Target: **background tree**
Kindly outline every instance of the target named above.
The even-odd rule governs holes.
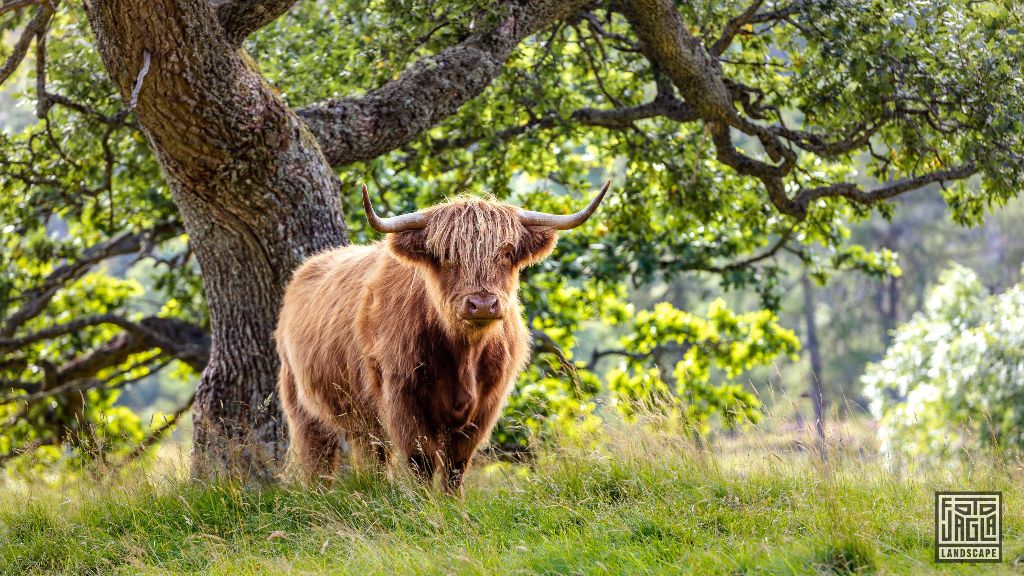
[[[282,456],[284,435],[274,390],[276,359],[270,337],[283,287],[292,269],[310,253],[367,236],[358,219],[355,181],[374,180],[391,212],[411,210],[464,187],[486,190],[541,210],[567,209],[573,198],[558,191],[583,189],[603,171],[612,174],[621,193],[609,202],[603,219],[564,239],[559,258],[530,274],[525,298],[533,326],[569,348],[582,311],[605,313],[607,294],[696,271],[712,275],[727,289],[753,287],[769,309],[781,298],[779,254],[793,252],[820,278],[826,268],[888,271],[892,258],[850,244],[847,223],[867,217],[873,207],[890,216],[891,198],[938,183],[958,222],[978,223],[986,208],[1006,202],[1023,184],[1020,14],[1012,2],[951,1],[910,6],[892,0],[688,3],[657,0],[612,3],[551,1],[410,3],[390,1],[291,1],[91,0],[84,7],[45,0],[10,0],[0,8],[2,30],[15,32],[0,72],[2,82],[33,61],[23,99],[34,100],[37,121],[21,133],[4,137],[0,178],[6,274],[3,280],[2,366],[12,397],[108,388],[174,359],[203,370],[195,398],[196,473]],[[94,272],[108,260],[129,255],[144,260],[163,301],[141,304],[125,281]],[[544,299],[561,288],[588,297],[583,307],[551,308]],[[867,168],[867,178],[852,171],[856,160]],[[258,448],[235,459],[236,446]]]
[[[1024,444],[1022,429],[1022,395],[1020,383],[1024,380],[1024,345],[1021,328],[1024,311],[1024,290],[1019,284],[999,294],[990,294],[970,269],[956,266],[944,271],[940,284],[929,293],[924,309],[896,331],[893,344],[882,360],[869,366],[864,378],[866,396],[870,399],[872,411],[881,422],[879,433],[883,451],[891,456],[954,456],[969,455],[986,445],[1000,446],[1007,454],[1015,454]]]
[[[864,274],[860,271],[827,270],[828,282],[822,286],[815,285],[815,305],[820,353],[826,374],[821,381],[826,400],[842,416],[868,413],[868,400],[863,396],[861,379],[868,364],[882,359],[897,329],[924,308],[927,296],[947,268],[958,264],[975,271],[980,282],[992,293],[1001,293],[1019,282],[1024,253],[1016,231],[1024,206],[1018,197],[978,226],[962,228],[949,220],[941,195],[905,196],[896,201],[896,213],[888,222],[879,215],[851,226],[851,241],[870,249],[898,254],[898,274]],[[803,323],[804,303],[798,290],[780,300],[779,323],[793,328]],[[792,277],[799,273],[799,262],[792,258],[782,263]],[[804,375],[783,370],[783,379],[791,381]],[[800,332],[805,354],[810,347],[806,333]],[[810,369],[808,362],[801,370]]]

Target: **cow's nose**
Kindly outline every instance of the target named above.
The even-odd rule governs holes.
[[[493,320],[501,317],[501,308],[497,295],[481,292],[467,296],[465,307],[465,318],[471,320]]]

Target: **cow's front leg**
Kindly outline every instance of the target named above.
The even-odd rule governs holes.
[[[432,483],[434,474],[437,467],[435,462],[436,458],[433,454],[427,454],[422,451],[412,453],[408,457],[408,463],[410,468],[417,478],[430,486]]]
[[[380,441],[367,434],[362,434],[349,441],[351,452],[352,463],[354,470],[360,473],[384,473],[387,468],[387,453],[384,444]]]
[[[430,485],[437,466],[439,444],[435,434],[431,434],[423,416],[422,406],[409,394],[404,392],[406,387],[393,384],[383,386],[383,409],[379,418],[385,429],[392,448],[397,454],[396,462],[405,460],[415,476]]]
[[[443,471],[442,486],[445,492],[463,498],[463,481],[471,465],[473,457],[481,441],[480,434],[475,430],[455,432],[447,444],[443,462],[444,467]]]
[[[333,476],[340,463],[339,437],[329,426],[317,420],[312,416],[305,413],[301,408],[289,412],[290,452],[301,467],[306,480],[311,482],[322,481],[333,482]]]
[[[470,466],[471,459],[468,459],[460,461],[454,462],[445,466],[443,482],[443,488],[446,493],[462,498],[463,496],[463,483],[464,477]]]
[[[428,485],[432,485],[433,477],[438,467],[439,449],[436,441],[425,436],[421,436],[409,438],[400,438],[392,436],[396,448],[405,459],[410,469],[417,478]]]

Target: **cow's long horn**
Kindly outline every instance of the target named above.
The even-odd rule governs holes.
[[[585,208],[573,214],[567,215],[559,215],[519,209],[519,217],[522,224],[530,226],[545,226],[561,230],[568,230],[580,226],[590,218],[597,209],[609,188],[611,180],[605,182],[601,190]]]
[[[375,230],[382,233],[392,233],[425,228],[427,224],[427,218],[424,214],[417,212],[392,217],[382,218],[376,214],[370,200],[366,185],[362,184],[362,196],[364,209],[368,221],[371,227]]]

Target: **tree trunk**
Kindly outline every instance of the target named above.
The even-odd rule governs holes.
[[[899,313],[899,299],[900,295],[899,278],[891,275],[882,280],[876,295],[876,306],[881,317],[883,349],[887,350],[891,346],[894,333],[898,325]]]
[[[291,272],[310,254],[347,242],[339,200],[339,183],[313,137],[293,112],[270,90],[241,49],[230,44],[209,0],[93,0],[85,5],[105,65],[127,103],[140,77],[136,112],[140,123],[160,163],[201,268],[212,324],[212,350],[197,390],[194,412],[195,436],[192,471],[197,477],[226,472],[258,477],[269,475],[286,450],[286,434],[276,393],[277,357],[272,337],[284,288]],[[140,75],[147,53],[150,61],[148,73]]]
[[[806,272],[802,277],[802,283],[804,295],[804,310],[806,325],[806,345],[810,356],[811,370],[809,376],[809,393],[814,413],[815,422],[816,442],[819,453],[823,461],[827,459],[827,451],[825,443],[824,411],[821,378],[823,368],[821,359],[819,342],[817,337],[814,292],[813,284]]]

